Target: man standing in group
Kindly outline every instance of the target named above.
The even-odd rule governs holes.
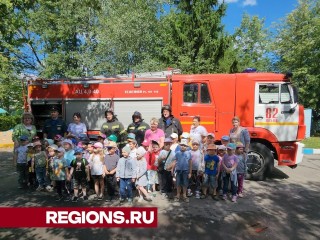
[[[176,133],[180,137],[183,131],[182,126],[179,120],[172,115],[172,110],[170,105],[164,105],[161,110],[162,117],[159,119],[159,123],[158,128],[162,129],[164,131],[166,139],[167,138],[169,138],[172,133]]]
[[[58,107],[54,106],[52,106],[50,110],[51,118],[46,120],[44,124],[43,133],[43,138],[52,139],[57,135],[65,136],[65,135],[67,131],[67,126],[64,120],[60,119],[59,116],[59,111]]]
[[[101,126],[101,128],[100,132],[104,134],[108,137],[112,134],[116,136],[117,138],[117,143],[119,143],[121,149],[125,144],[126,142],[125,136],[125,132],[123,124],[120,122],[118,120],[112,108],[108,108],[105,112],[105,117],[107,121]]]
[[[132,123],[130,124],[129,125],[127,129],[127,133],[134,133],[135,135],[135,140],[136,140],[138,145],[141,146],[141,144],[144,140],[144,138],[146,130],[150,129],[150,128],[149,124],[148,124],[143,121],[141,113],[137,111],[136,110],[132,116]]]

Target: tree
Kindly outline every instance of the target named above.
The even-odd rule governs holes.
[[[139,0],[133,1],[113,0],[106,2],[100,15],[99,31],[97,34],[97,40],[99,43],[97,47],[97,64],[95,72],[99,74],[111,74],[135,72],[157,70],[161,67],[161,63],[157,58],[156,46],[159,38],[159,34],[157,14],[161,7],[159,0]]]
[[[29,40],[29,45],[27,46],[36,62],[36,67],[40,76],[49,77],[64,77],[81,76],[85,74],[85,68],[92,67],[94,60],[93,54],[97,43],[96,40],[97,12],[101,10],[100,0],[87,0],[81,1],[71,0],[67,1],[59,0],[55,1],[39,0],[32,10],[30,10],[26,16],[26,28],[20,31],[21,36],[26,36]]]
[[[241,25],[235,31],[232,37],[232,41],[233,45],[230,47],[232,50],[228,52],[233,60],[230,71],[233,72],[240,72],[245,69],[249,67],[253,67],[260,71],[270,71],[271,64],[267,54],[270,53],[270,41],[268,38],[269,34],[267,30],[263,28],[264,20],[260,19],[256,16],[251,17],[247,14],[244,14],[242,18]]]
[[[8,1],[2,1],[0,5],[0,60],[0,106],[10,112],[22,108],[22,84],[18,77],[25,67],[25,62],[19,58],[23,44],[27,43],[27,39],[18,37],[17,34],[18,30],[23,26],[25,12],[33,6],[33,1],[22,0],[16,1]]]
[[[273,48],[278,58],[276,66],[280,71],[293,71],[293,83],[299,88],[300,100],[306,108],[310,108],[313,109],[313,115],[315,120],[320,120],[320,103],[319,99],[320,85],[320,63],[319,65],[320,53],[319,49],[320,43],[320,1],[304,0],[300,0],[296,9],[294,10],[287,16],[282,25],[278,26],[277,32]]]
[[[223,31],[223,26],[220,19],[225,15],[226,5],[217,0],[181,0],[174,2],[170,12],[166,15],[162,16],[161,23],[162,32],[161,37],[162,41],[159,46],[159,52],[161,60],[168,66],[179,68],[186,73],[211,73],[220,71],[219,66],[219,62],[223,57],[227,48],[229,43]]]

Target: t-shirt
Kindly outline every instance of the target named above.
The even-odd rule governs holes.
[[[137,160],[137,152],[136,154],[137,150],[136,148],[135,148],[131,150],[129,155],[131,159],[136,160]]]
[[[91,175],[102,175],[103,173],[103,168],[104,162],[101,161],[101,159],[100,155],[96,154],[92,154],[94,155],[90,158],[91,160],[91,164],[90,162],[91,168]]]
[[[66,180],[66,171],[65,169],[67,166],[66,160],[64,158],[60,159],[58,158],[54,158],[53,161],[53,179],[51,180]]]
[[[54,136],[58,134],[62,136],[64,136],[65,132],[67,131],[67,127],[65,123],[62,119],[51,119],[53,118],[46,120],[44,124],[43,133],[45,133],[49,136],[46,137],[49,139],[54,139]]]
[[[190,154],[191,152],[192,166],[192,170],[198,170],[199,168],[199,166],[202,160],[203,155],[202,154],[200,150],[192,151],[191,149]]]
[[[81,122],[77,124],[75,123],[70,123],[68,126],[68,127],[67,131],[74,135],[75,136],[79,138],[81,134],[83,134],[87,132],[87,129],[85,124]]]
[[[225,154],[223,157],[222,161],[227,168],[231,168],[235,163],[238,163],[238,159],[236,155],[231,155]]]
[[[245,154],[241,154],[239,155],[235,155],[237,156],[239,161],[238,162],[237,169],[237,173],[242,173],[240,174],[246,173],[246,167],[247,169],[246,162]]]
[[[168,155],[169,151],[165,150],[161,150],[159,157],[160,158],[165,159],[167,158],[166,162],[165,162],[164,169],[167,170],[167,167],[176,159],[175,154],[175,152],[171,150],[169,157]],[[166,160],[162,160],[164,161]]]
[[[44,151],[40,151],[42,152],[36,153],[34,155],[34,162],[35,168],[42,167],[46,167],[47,159],[46,155]]]
[[[20,146],[15,149],[15,151],[17,154],[17,163],[27,163],[27,151],[28,149],[26,145],[24,146]]]
[[[153,170],[157,171],[158,169],[157,164],[156,166],[157,162],[157,159],[160,153],[160,151],[156,152],[152,152],[148,154],[148,153],[145,155],[149,155],[147,165],[147,169],[149,170]]]
[[[216,155],[208,155],[208,154],[204,157],[205,169],[205,174],[212,175],[216,175],[218,171],[219,161],[220,161],[218,156]]]
[[[163,130],[158,128],[157,130],[153,132],[151,129],[148,129],[145,133],[145,137],[144,139],[149,141],[151,143],[152,140],[158,141],[161,139],[159,138],[164,138],[165,136],[164,132]]]
[[[197,127],[191,126],[190,134],[190,138],[192,139],[196,139],[201,140],[202,138],[202,136],[207,136],[208,134],[208,133],[205,127],[204,127],[200,125],[200,126]]]
[[[104,163],[106,167],[107,170],[110,171],[116,168],[117,165],[120,157],[116,154],[110,155],[111,154],[106,154],[104,159]]]
[[[84,158],[80,159],[74,159],[71,163],[71,167],[75,168],[74,169],[74,177],[77,178],[75,179],[86,178],[86,174],[85,170],[87,165],[88,165],[88,161]]]
[[[67,162],[67,164],[69,167],[71,163],[75,158],[75,154],[74,156],[75,151],[72,149],[70,150],[65,152],[64,154],[64,158]]]
[[[191,155],[190,151],[186,151],[182,152],[183,151],[179,151],[175,153],[176,157],[176,170],[189,170],[189,162],[191,159]]]

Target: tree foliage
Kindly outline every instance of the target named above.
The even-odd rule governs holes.
[[[278,57],[277,68],[282,71],[292,71],[294,76],[293,80],[296,86],[298,86],[300,94],[300,99],[305,107],[310,108],[314,110],[314,117],[320,118],[320,103],[319,99],[320,85],[320,53],[319,49],[320,43],[320,1],[304,0],[300,0],[297,8],[288,15],[282,25],[278,26],[276,38],[273,45],[274,50]]]
[[[284,72],[290,70],[294,73],[294,81],[300,90],[301,99],[304,105],[315,110],[316,116],[320,116],[320,102],[317,97],[320,90],[320,80],[319,53],[320,39],[319,1],[309,0],[301,0],[295,10],[287,16],[277,29],[274,38],[270,38],[270,32],[264,28],[264,20],[244,14],[241,22],[233,35],[226,33],[221,19],[226,15],[226,5],[221,0],[104,0],[68,0],[3,0],[0,4],[0,106],[8,110],[12,108],[21,108],[22,104],[20,74],[33,74],[48,78],[93,75],[106,75],[131,72],[158,71],[170,67],[180,68],[185,73],[239,72],[248,67],[254,67],[261,71],[269,71],[271,60],[276,70]],[[169,12],[164,12],[164,7],[169,8]],[[271,59],[273,53],[277,58]]]
[[[268,39],[269,32],[264,28],[264,19],[260,19],[256,16],[251,17],[247,14],[244,14],[240,25],[235,31],[232,37],[232,50],[231,54],[233,58],[233,63],[232,61],[230,72],[240,72],[245,69],[249,67],[253,67],[260,71],[270,71],[271,64],[268,55],[270,52],[270,39]]]
[[[106,1],[103,7],[103,10],[99,16],[100,21],[99,26],[99,30],[97,36],[98,45],[97,50],[97,64],[95,72],[105,74],[127,73],[133,71],[145,71],[159,69],[161,65],[157,58],[156,46],[159,38],[159,28],[157,14],[161,7],[160,1],[154,0],[147,0],[125,1],[113,0],[111,1]]]
[[[161,37],[162,41],[159,47],[159,51],[162,61],[169,66],[180,68],[184,73],[208,73],[219,72],[219,61],[223,56],[229,44],[223,30],[223,26],[220,19],[225,15],[226,8],[225,4],[217,0],[182,0],[175,1],[169,13],[161,18],[161,26],[162,32]]]

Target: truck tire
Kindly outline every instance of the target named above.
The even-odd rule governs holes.
[[[272,154],[270,149],[265,146],[264,144],[254,142],[250,144],[250,147],[247,162],[247,173],[246,178],[252,180],[260,181],[265,180],[266,176],[266,175],[274,161],[273,154]]]

